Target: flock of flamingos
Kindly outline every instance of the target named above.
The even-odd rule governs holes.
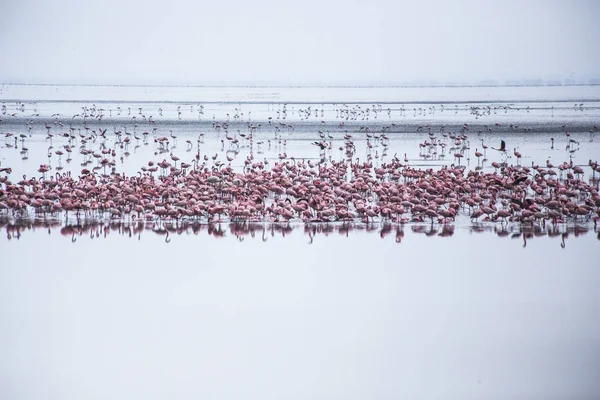
[[[600,218],[599,163],[590,159],[586,165],[574,165],[572,158],[554,166],[548,159],[544,165],[525,164],[517,148],[511,148],[503,141],[486,144],[479,130],[466,124],[453,127],[414,126],[414,133],[423,136],[418,148],[422,159],[445,160],[437,166],[424,167],[408,159],[405,153],[388,155],[389,142],[399,124],[369,124],[365,119],[388,116],[389,112],[375,105],[371,108],[343,106],[335,110],[337,122],[315,122],[313,136],[304,142],[303,152],[315,157],[288,156],[287,137],[294,134],[295,124],[282,121],[288,111],[280,108],[261,123],[243,121],[238,107],[222,120],[207,121],[203,126],[206,131],[179,138],[173,124],[160,125],[161,108],[154,119],[140,111],[131,119],[133,128],[111,126],[107,111],[85,106],[78,115],[45,117],[35,113],[28,119],[30,106],[2,104],[0,137],[4,142],[0,153],[18,150],[23,162],[29,162],[29,145],[34,127],[43,131],[49,162],[39,164],[36,176],[17,175],[10,165],[0,165],[0,223],[6,227],[9,238],[19,236],[24,220],[35,226],[54,226],[67,221],[61,232],[73,238],[84,233],[99,237],[111,229],[137,236],[146,225],[168,237],[169,232],[198,231],[204,229],[216,236],[223,232],[218,223],[227,222],[233,234],[240,238],[248,234],[266,239],[276,231],[284,235],[300,222],[312,241],[314,235],[336,229],[342,233],[379,224],[382,237],[395,230],[396,240],[401,240],[403,225],[410,224],[415,231],[430,232],[443,236],[452,234],[455,220],[470,221],[471,226],[487,226],[500,234],[508,224],[517,223],[529,232],[560,232],[552,228],[560,226],[596,227]],[[118,170],[118,159],[129,156],[130,147],[152,146],[155,156],[132,175]],[[296,109],[299,119],[318,120],[325,110]],[[206,154],[202,150],[205,136],[221,145],[221,153]],[[260,156],[266,146],[277,146],[277,156],[270,159]],[[566,128],[560,135],[568,145],[579,146]],[[69,163],[75,153],[83,161],[77,173]],[[179,141],[190,157],[178,156],[173,151]],[[484,169],[480,159],[486,160],[490,152],[497,160]],[[467,168],[464,160],[477,158],[477,168]],[[16,126],[15,121],[24,121],[25,128],[5,129]],[[598,127],[590,125],[589,134],[593,136]],[[183,113],[178,106],[177,119]]]

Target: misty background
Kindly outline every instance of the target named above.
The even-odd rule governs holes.
[[[311,0],[284,2],[276,0],[197,2],[169,1],[110,1],[82,2],[67,0],[42,2],[27,0],[4,2],[0,16],[0,83],[64,84],[199,85],[356,85],[533,84],[600,83],[600,54],[595,47],[600,40],[600,1],[452,1],[376,1],[372,2]]]

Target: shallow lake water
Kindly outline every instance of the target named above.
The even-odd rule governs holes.
[[[600,394],[595,372],[600,369],[600,229],[590,219],[552,225],[487,222],[472,223],[464,216],[449,224],[368,222],[319,224],[251,222],[244,223],[97,221],[44,217],[18,218],[0,214],[0,386],[3,397],[14,399],[137,398],[282,399],[446,398],[597,398]],[[222,160],[241,172],[247,155],[277,163],[281,154],[318,162],[345,158],[338,149],[347,130],[356,144],[356,157],[379,164],[405,155],[413,167],[438,169],[459,162],[452,154],[462,151],[467,168],[493,173],[492,162],[518,162],[510,150],[507,157],[488,149],[483,163],[473,155],[481,140],[494,147],[502,140],[523,154],[522,165],[570,162],[585,168],[584,181],[597,186],[587,162],[600,156],[600,95],[598,87],[529,89],[457,88],[431,92],[429,88],[393,91],[247,89],[200,91],[177,89],[2,87],[5,108],[0,129],[20,137],[0,137],[0,162],[13,170],[10,178],[17,182],[23,174],[37,177],[39,164],[48,162],[56,173],[97,167],[96,160],[88,164],[79,152],[81,134],[107,129],[107,138],[87,142],[90,149],[115,149],[116,173],[134,174],[145,164],[175,155],[187,163],[199,152]],[[428,130],[438,137],[460,129],[468,124],[469,149],[423,151],[419,144],[429,139]],[[248,124],[256,126],[254,142],[231,147],[225,136],[249,132]],[[60,133],[76,135],[70,161],[53,153],[71,141]],[[333,147],[323,155],[313,143],[322,133]],[[386,146],[376,140],[368,151],[367,138],[384,130],[389,139]],[[171,137],[169,151],[159,148],[153,138]],[[121,147],[113,131],[131,138],[130,145]],[[229,133],[216,127],[229,119]],[[134,139],[149,131],[147,141]]]
[[[267,231],[265,243],[261,234],[241,240],[229,232],[219,239],[205,233],[174,235],[166,245],[164,235],[143,234],[140,240],[113,232],[100,239],[82,235],[75,240],[41,229],[24,233],[22,240],[2,243],[3,260],[0,277],[3,356],[0,365],[3,390],[10,398],[146,397],[267,398],[479,398],[594,397],[600,389],[595,378],[600,358],[599,245],[596,233],[571,234],[561,247],[562,237],[533,236],[525,240],[457,229],[452,237],[429,236],[407,229],[399,244],[393,230],[388,238],[367,230],[315,235],[312,242],[300,227],[284,235]]]

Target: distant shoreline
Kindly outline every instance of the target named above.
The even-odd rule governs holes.
[[[584,103],[600,101],[600,85],[522,86],[331,86],[160,86],[106,85],[40,84],[0,84],[0,101],[84,102],[99,103],[105,102],[173,103],[266,104],[390,104],[420,104],[424,105],[487,104],[535,103]]]
[[[0,83],[1,86],[12,86],[77,87],[113,87],[136,88],[237,88],[244,89],[249,88],[272,89],[293,89],[297,88],[316,89],[322,88],[341,89],[375,89],[398,88],[485,88],[522,87],[573,87],[600,86],[600,83],[591,83],[537,84],[455,84],[433,85],[422,84],[386,85],[163,85],[133,84],[82,84],[60,83]]]

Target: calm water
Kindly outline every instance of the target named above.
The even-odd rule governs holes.
[[[600,235],[591,221],[545,226],[471,222],[461,217],[453,225],[331,224],[138,224],[133,222],[36,219],[16,220],[1,214],[0,259],[0,391],[10,399],[126,398],[357,398],[598,398],[600,391],[595,372],[600,369],[600,266]],[[13,169],[11,180],[18,181],[23,174],[34,177],[41,162],[51,164],[53,173],[96,167],[79,153],[82,136],[107,128],[106,138],[88,142],[87,148],[115,150],[116,173],[134,174],[146,163],[176,155],[188,163],[197,152],[227,160],[240,171],[248,154],[275,163],[281,153],[317,162],[345,157],[337,149],[347,131],[353,136],[361,161],[371,155],[374,165],[405,154],[412,166],[437,168],[454,163],[453,151],[464,151],[467,168],[493,172],[492,162],[504,161],[498,153],[488,151],[484,162],[472,155],[482,142],[495,147],[501,139],[523,154],[523,165],[569,162],[583,166],[588,183],[593,175],[587,164],[600,156],[600,87],[504,88],[387,88],[383,89],[263,88],[139,88],[4,86],[0,92],[4,107],[0,131],[26,135],[23,140],[0,136],[0,161]],[[468,123],[469,149],[424,154],[418,144],[427,139],[429,130],[437,136],[458,130]],[[231,148],[220,125],[229,121],[229,135],[245,133],[255,125],[255,142]],[[368,151],[367,136],[385,129],[391,140]],[[70,142],[63,132],[77,136],[69,162],[53,153]],[[322,134],[334,149],[323,156],[312,143]],[[155,146],[153,138],[176,136],[167,152]],[[132,134],[129,146],[119,146],[114,130]]]

